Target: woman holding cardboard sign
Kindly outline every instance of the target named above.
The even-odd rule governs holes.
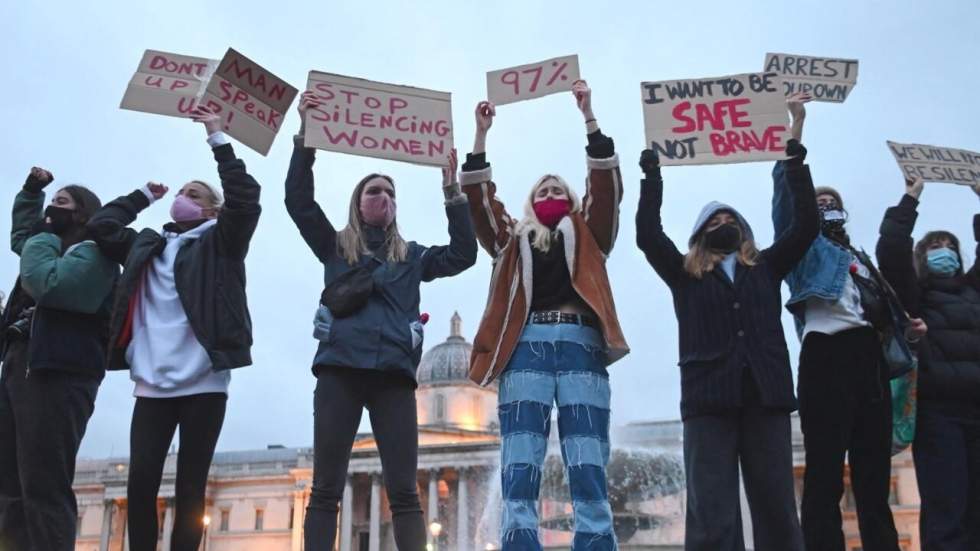
[[[686,255],[679,252],[662,227],[663,183],[657,153],[648,149],[641,154],[640,165],[644,173],[637,217],[637,245],[672,292],[679,329],[684,458],[687,481],[686,551],[734,550],[743,548],[739,498],[739,466],[751,512],[756,551],[803,551],[803,541],[794,497],[790,412],[796,409],[789,358],[780,319],[780,282],[802,256],[819,231],[809,167],[803,164],[806,150],[794,139],[787,146],[789,188],[793,205],[791,226],[766,250],[757,250],[750,226],[734,208],[714,201],[705,206],[694,225]]]
[[[486,136],[495,115],[494,105],[483,101],[476,108],[477,133],[473,152],[468,155],[461,177],[480,243],[495,261],[489,301],[474,342],[469,378],[484,386],[500,376],[499,407],[502,438],[502,492],[504,508],[501,542],[503,550],[540,549],[536,503],[547,445],[552,407],[557,401],[558,425],[575,514],[574,550],[602,551],[616,549],[611,508],[607,500],[605,467],[609,459],[610,389],[606,367],[629,352],[617,319],[605,263],[616,239],[622,186],[613,141],[601,133],[591,108],[591,91],[583,80],[573,85],[573,94],[586,121],[588,177],[583,202],[559,175],[545,174],[532,186],[520,222],[510,217],[497,197],[485,151]]]
[[[382,464],[382,472],[393,519],[395,543],[400,551],[420,551],[425,548],[426,532],[416,482],[418,439],[417,416],[415,397],[416,373],[422,350],[422,323],[419,312],[421,283],[458,274],[476,263],[477,246],[465,199],[455,181],[456,151],[450,155],[448,168],[443,168],[443,188],[450,235],[450,245],[427,247],[403,240],[397,224],[395,185],[389,176],[369,173],[355,186],[348,208],[348,226],[337,232],[314,199],[313,163],[315,150],[304,146],[304,125],[295,139],[295,146],[286,180],[286,207],[302,236],[324,266],[325,287],[315,322],[314,335],[320,342],[312,367],[317,382],[314,397],[314,462],[313,485],[305,522],[305,549],[311,551],[332,549],[335,541],[338,505],[344,491],[350,454],[364,407],[368,409]],[[322,105],[314,93],[305,92],[298,109],[305,122],[307,111]]]
[[[904,304],[913,314],[920,315],[928,325],[928,333],[917,346],[919,364],[915,434],[912,449],[921,503],[920,536],[923,551],[964,551],[980,549],[980,266],[975,255],[973,266],[965,265],[960,241],[949,231],[935,230],[927,233],[913,246],[912,235],[924,182],[920,179],[906,180],[906,192],[897,205],[888,209],[881,225],[877,251],[881,272],[898,292]],[[973,217],[974,237],[980,254],[980,213]],[[980,196],[980,184],[972,189]]]
[[[180,442],[175,485],[176,503],[170,551],[195,551],[202,537],[207,477],[224,419],[231,369],[251,365],[252,332],[245,291],[245,257],[260,214],[260,186],[237,157],[221,128],[220,117],[201,105],[190,116],[204,125],[217,167],[222,189],[197,179],[184,184],[170,207],[171,221],[161,231],[129,229],[137,214],[167,194],[167,186],[153,182],[104,206],[87,225],[104,253],[125,266],[116,291],[109,333],[109,369],[128,369],[135,383],[127,493],[129,548],[134,551],[155,551],[159,534],[157,499],[168,451],[178,426]]]

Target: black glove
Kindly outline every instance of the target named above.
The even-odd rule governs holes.
[[[660,172],[659,156],[656,152],[650,149],[644,149],[641,153],[639,165],[644,174],[648,176],[659,176]]]
[[[791,166],[802,166],[807,154],[807,150],[797,139],[790,139],[787,143],[785,151],[789,158],[786,162]]]

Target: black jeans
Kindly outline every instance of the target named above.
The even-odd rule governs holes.
[[[920,533],[923,551],[974,551],[980,548],[980,403],[970,404],[945,403],[923,400],[918,403],[916,434],[912,448],[921,502]]]
[[[804,551],[794,492],[790,417],[788,412],[764,408],[758,405],[758,395],[751,378],[746,376],[742,408],[728,413],[690,417],[683,422],[684,459],[687,482],[687,508],[684,551],[744,551],[739,488],[739,464],[750,510],[756,551]]]
[[[77,516],[77,503],[72,489],[76,456],[89,419],[93,412],[100,379],[71,373],[48,370],[34,370],[27,376],[27,342],[11,343],[6,356],[0,381],[0,549],[23,551],[69,551],[75,548]]]
[[[313,485],[304,525],[306,551],[332,550],[336,536],[338,504],[343,495],[352,446],[364,408],[368,408],[372,429],[381,459],[383,480],[391,509],[396,546],[401,551],[423,551],[426,543],[425,525],[417,489],[418,428],[414,383],[406,377],[377,371],[322,366],[318,372],[314,401],[314,462]]]
[[[888,371],[884,365],[878,338],[871,328],[858,328],[831,335],[811,333],[806,336],[801,349],[798,386],[801,424],[805,449],[805,470],[801,517],[807,551],[845,551],[840,501],[844,493],[844,466],[846,453],[864,551],[899,551],[898,538],[889,504],[891,463],[892,415]]]
[[[175,512],[170,551],[197,551],[203,532],[202,518],[205,512],[205,496],[208,473],[224,419],[227,397],[224,393],[207,393],[174,398],[137,398],[133,413],[130,440],[130,461],[127,491],[128,507],[128,526],[131,551],[156,551],[159,532],[157,498],[167,454],[176,429],[180,428],[175,489]]]

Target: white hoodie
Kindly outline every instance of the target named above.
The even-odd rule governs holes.
[[[216,220],[211,220],[180,234],[164,231],[163,236],[166,240],[166,247],[147,267],[140,288],[133,320],[133,336],[125,354],[131,377],[136,383],[134,393],[136,397],[165,398],[215,392],[226,393],[230,382],[230,371],[214,372],[207,352],[197,339],[190,325],[176,288],[174,273],[174,264],[180,248],[198,237],[216,224]]]

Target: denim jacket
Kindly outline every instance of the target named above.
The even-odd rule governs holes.
[[[851,253],[836,245],[832,241],[821,234],[813,242],[805,255],[785,278],[792,294],[785,307],[794,315],[798,336],[802,337],[803,326],[805,321],[805,303],[808,298],[818,298],[830,301],[836,301],[841,297],[851,261]],[[772,172],[774,187],[772,206],[772,216],[774,227],[774,234],[776,241],[790,226],[793,215],[791,197],[786,183],[784,161],[777,161]]]

